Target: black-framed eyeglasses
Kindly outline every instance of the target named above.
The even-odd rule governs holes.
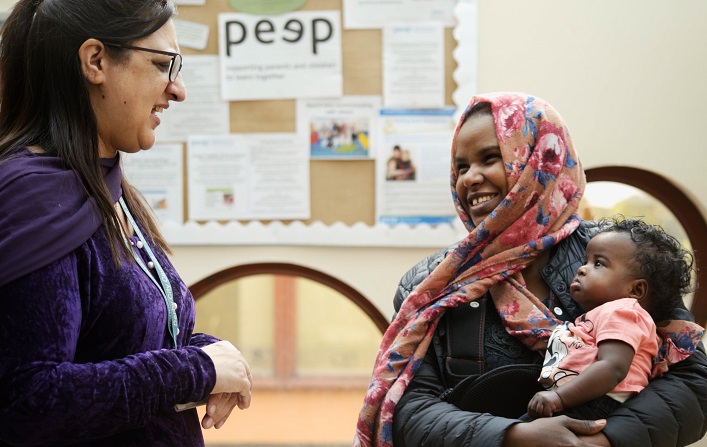
[[[125,44],[110,43],[104,42],[104,45],[122,48],[131,50],[135,50],[171,56],[171,59],[168,71],[169,75],[169,82],[175,82],[182,68],[182,58],[181,54],[167,51],[146,48]]]

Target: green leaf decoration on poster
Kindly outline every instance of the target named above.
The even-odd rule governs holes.
[[[296,10],[305,4],[307,0],[229,0],[231,7],[239,12],[243,12],[252,14],[265,15],[279,14]]]

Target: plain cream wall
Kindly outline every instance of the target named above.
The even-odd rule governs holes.
[[[703,131],[707,125],[707,87],[707,58],[703,55],[707,44],[707,2],[700,0],[683,0],[676,2],[657,0],[586,1],[578,0],[479,0],[479,91],[516,90],[529,92],[544,98],[556,107],[568,122],[585,168],[610,165],[637,167],[662,174],[673,182],[698,204],[703,214],[707,215],[707,181],[704,174],[705,146]]]

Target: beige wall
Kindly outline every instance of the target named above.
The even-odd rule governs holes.
[[[558,109],[569,124],[585,168],[613,165],[636,167],[663,174],[692,198],[705,216],[707,212],[707,176],[703,172],[705,144],[702,134],[707,125],[707,59],[704,52],[707,47],[707,2],[700,0],[683,0],[676,2],[653,0],[588,1],[584,0],[479,0],[479,51],[478,86],[480,91],[516,90],[530,92],[546,99]],[[390,303],[398,278],[411,265],[433,249],[286,247],[175,247],[174,262],[189,284],[223,268],[251,262],[292,262],[321,270],[350,284],[370,299],[388,316],[392,311]],[[695,446],[707,446],[707,441],[703,440]]]
[[[707,125],[707,59],[703,56],[707,43],[707,2],[696,0],[673,2],[653,0],[588,1],[584,0],[479,0],[479,51],[478,86],[480,91],[515,90],[533,93],[547,100],[559,110],[569,124],[585,167],[620,165],[637,167],[663,174],[695,200],[703,215],[707,215],[707,175],[703,174],[705,143],[701,136]],[[254,262],[290,262],[321,270],[348,283],[370,299],[387,315],[392,314],[391,299],[398,279],[410,266],[433,249],[278,247],[231,246],[227,247],[175,247],[174,261],[189,285],[223,268]],[[695,445],[707,446],[706,440]]]
[[[514,90],[530,92],[546,99],[557,108],[568,122],[585,168],[614,165],[634,166],[662,174],[693,198],[703,215],[707,215],[707,176],[703,174],[705,143],[701,136],[707,125],[707,59],[703,56],[707,43],[707,2],[700,0],[663,1],[655,0],[588,1],[580,0],[479,0],[479,50],[478,85],[480,91]],[[174,261],[189,285],[223,268],[254,262],[292,262],[321,270],[348,283],[368,297],[388,316],[392,311],[390,301],[400,275],[415,262],[435,249],[284,247],[175,247]]]
[[[663,174],[695,200],[704,215],[707,211],[707,180],[704,174],[705,146],[703,131],[707,126],[707,87],[707,59],[704,54],[707,43],[707,2],[696,0],[669,2],[658,0],[583,1],[579,0],[479,0],[479,91],[514,90],[526,91],[544,98],[556,107],[568,122],[585,168],[609,165],[632,166]]]

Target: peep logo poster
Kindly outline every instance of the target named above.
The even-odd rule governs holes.
[[[222,99],[227,101],[248,100],[338,97],[342,95],[343,88],[340,11],[299,11],[287,14],[263,16],[237,13],[219,13],[219,53],[221,61],[221,75]]]

